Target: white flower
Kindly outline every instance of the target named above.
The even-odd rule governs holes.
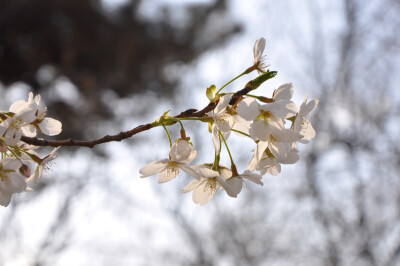
[[[259,185],[263,186],[263,182],[260,180],[262,179],[261,175],[253,173],[247,170],[245,170],[242,174],[230,177],[230,178],[226,180],[226,184],[227,183],[230,185],[233,192],[236,195],[240,193],[243,186],[244,180],[242,179],[247,179]]]
[[[319,101],[319,100],[316,99],[311,101],[307,103],[307,95],[306,95],[304,100],[300,107],[299,111],[296,116],[294,122],[294,130],[302,135],[303,135],[302,139],[298,141],[304,144],[309,143],[315,136],[315,131],[311,124],[306,118],[306,117],[309,113],[315,109]]]
[[[44,170],[49,169],[49,162],[57,158],[57,154],[56,151],[61,147],[56,147],[46,156],[39,162],[37,167],[35,171],[27,180],[27,182],[29,182],[33,181],[35,183],[33,184],[38,184],[42,175]]]
[[[251,172],[255,170],[260,170],[261,175],[266,173],[262,169],[273,167],[275,169],[270,171],[271,174],[276,175],[280,172],[280,167],[279,163],[286,164],[293,164],[299,160],[298,151],[295,147],[295,143],[285,143],[279,142],[275,140],[271,137],[269,141],[260,141],[258,142],[253,155],[246,169],[247,171]]]
[[[40,94],[33,98],[33,93],[29,93],[28,101],[20,100],[15,102],[10,106],[8,115],[3,113],[3,119],[0,124],[0,137],[4,137],[4,140],[7,145],[16,145],[19,141],[22,135],[35,138],[37,129],[44,134],[52,136],[60,133],[62,125],[59,121],[52,118],[45,117],[47,109],[46,107],[41,105],[40,99],[41,101]]]
[[[230,186],[225,180],[229,178],[233,174],[230,170],[221,167],[219,172],[211,170],[211,166],[200,165],[198,166],[193,166],[194,169],[199,172],[201,179],[191,181],[188,185],[183,188],[182,192],[185,193],[193,191],[192,197],[193,201],[197,204],[204,205],[208,203],[212,199],[216,193],[218,189],[225,189],[228,195],[232,197],[236,197],[237,196]]]
[[[199,174],[192,168],[193,167],[186,165],[194,160],[196,156],[196,152],[191,146],[188,141],[183,139],[178,139],[172,146],[169,153],[169,159],[165,159],[158,161],[152,162],[140,169],[141,178],[142,178],[154,175],[158,173],[158,183],[162,183],[167,182],[175,178],[180,172],[181,169],[195,178],[200,179]]]
[[[229,137],[230,133],[235,121],[233,115],[227,112],[227,108],[229,104],[230,98],[231,100],[231,95],[225,95],[219,99],[219,102],[212,114],[213,120],[214,120],[212,128],[212,138],[215,150],[219,153],[220,146],[219,135],[218,131],[220,131],[225,140]]]
[[[302,136],[297,132],[284,128],[285,123],[284,119],[293,116],[297,113],[297,106],[290,100],[293,94],[292,84],[284,84],[275,91],[272,99],[273,102],[261,105],[253,98],[245,98],[239,103],[236,110],[239,115],[247,121],[254,121],[250,126],[249,132],[251,137],[255,140],[267,141],[271,135],[277,140],[285,142],[291,142],[299,140]]]
[[[47,112],[47,107],[41,103],[41,97],[42,96],[38,95],[33,98],[33,94],[31,91],[27,102],[21,100],[16,102],[12,104],[10,108],[10,112],[18,113],[22,110],[31,110],[34,116],[33,120],[26,123],[21,126],[21,130],[25,136],[32,137],[36,136],[36,128],[42,133],[51,136],[59,134],[61,131],[62,125],[59,121],[52,118],[45,117]]]
[[[268,67],[265,63],[265,56],[263,56],[263,52],[264,52],[266,41],[264,38],[261,38],[257,40],[256,41],[253,48],[254,62],[254,66],[260,74],[261,73],[265,73],[265,68]]]
[[[12,195],[15,193],[19,193],[23,192],[26,188],[26,181],[24,177],[20,173],[19,175],[18,169],[23,165],[18,159],[12,158],[6,158],[1,160],[0,161],[0,205],[4,206],[8,206],[11,200]]]
[[[280,163],[275,159],[277,158],[265,157],[260,162],[259,166],[259,170],[261,175],[265,175],[267,173],[275,176],[279,174],[281,171],[281,167]]]

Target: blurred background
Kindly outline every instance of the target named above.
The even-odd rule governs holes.
[[[6,110],[13,101],[27,98],[28,92],[40,93],[48,108],[48,115],[63,122],[63,133],[55,138],[93,139],[108,134],[114,134],[154,120],[169,109],[175,115],[189,108],[202,109],[207,103],[204,89],[214,83],[218,88],[253,64],[252,49],[255,40],[263,36],[267,39],[266,52],[271,70],[278,70],[278,76],[261,87],[256,93],[268,96],[282,83],[293,82],[295,91],[294,100],[299,106],[306,94],[321,101],[310,119],[318,135],[311,144],[299,146],[301,160],[294,165],[283,165],[280,176],[263,176],[264,188],[247,184],[236,200],[221,193],[204,207],[193,204],[190,194],[181,195],[180,191],[191,179],[184,175],[166,184],[158,185],[155,176],[140,180],[138,170],[147,163],[167,157],[169,145],[162,129],[157,128],[119,143],[109,143],[92,149],[67,147],[60,150],[60,155],[32,193],[17,194],[8,208],[0,208],[0,266],[104,265],[400,265],[400,0],[281,1],[199,0],[35,0],[0,1],[0,109]],[[184,123],[198,153],[195,164],[213,161],[212,143],[205,124]],[[232,136],[228,141],[241,172],[250,158],[253,146],[242,138]],[[237,91],[257,75],[252,73],[229,86],[226,91]],[[178,138],[179,127],[172,127],[172,138]]]

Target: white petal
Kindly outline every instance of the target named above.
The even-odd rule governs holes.
[[[279,163],[288,164],[292,164],[296,163],[299,159],[299,156],[297,152],[293,151],[289,152],[288,151],[287,155],[284,160],[283,160]]]
[[[8,128],[11,122],[9,121],[12,119],[8,119],[6,120],[1,122],[0,125],[0,137],[2,137]]]
[[[261,181],[262,177],[261,175],[253,173],[251,173],[247,171],[240,175],[242,176],[240,177],[245,178],[253,182],[262,186],[263,186],[263,182]]]
[[[208,181],[206,182],[205,182],[200,186],[193,190],[192,198],[195,203],[197,204],[204,205],[208,203],[214,196],[216,194],[215,181],[206,180]]]
[[[224,188],[227,194],[231,197],[237,197],[237,195],[236,191],[234,191],[230,185],[222,178],[218,176],[219,177],[216,177],[217,182]]]
[[[302,119],[300,135],[301,133],[303,136],[303,138],[298,142],[305,144],[309,143],[314,137],[315,137],[316,133],[312,125],[307,119],[303,118]]]
[[[266,40],[263,38],[261,38],[257,40],[256,41],[253,48],[254,63],[257,63],[261,58],[265,48]]]
[[[246,167],[246,170],[251,172],[256,170],[258,166],[258,163],[256,158],[254,154],[253,155],[248,164]]]
[[[194,160],[196,156],[196,152],[191,146],[187,140],[180,139],[175,142],[172,146],[169,153],[171,160],[182,163],[189,163]]]
[[[299,114],[300,117],[304,117],[308,115],[309,113],[315,109],[318,104],[319,100],[317,99],[316,99],[307,103],[307,105],[304,101],[303,103],[300,107]]]
[[[19,193],[24,191],[26,187],[26,183],[25,179],[22,175],[15,173],[8,173],[7,176],[7,178],[1,182],[1,190],[10,192],[11,193]]]
[[[293,87],[291,83],[287,83],[280,86],[274,93],[273,97],[274,101],[285,100],[289,100],[292,98],[293,94]]]
[[[26,181],[29,185],[32,181],[34,184],[38,184],[42,175],[43,169],[43,168],[40,164],[35,170],[35,171],[29,178],[28,177]]]
[[[224,168],[222,169],[220,169],[220,175],[219,175],[223,180],[227,180],[228,178],[232,177],[232,171],[228,169]]]
[[[221,147],[220,143],[218,129],[217,125],[214,123],[212,127],[212,139],[214,147],[216,153],[218,154],[220,150],[220,145]]]
[[[0,190],[0,205],[6,207],[8,206],[11,200],[12,194],[14,194],[6,191],[4,191]]]
[[[42,133],[47,135],[50,136],[58,135],[62,130],[62,126],[61,122],[55,119],[46,117],[43,121],[39,124],[38,125]]]
[[[167,162],[168,164],[169,160],[164,160],[160,161],[155,161],[148,164],[140,169],[139,172],[142,176],[140,177],[142,178],[154,175],[162,171],[167,167]]]
[[[261,162],[260,161],[264,153],[268,146],[268,141],[259,141],[256,147],[255,152],[255,154],[254,152],[257,162]]]
[[[233,129],[242,132],[246,134],[249,134],[250,124],[251,122],[244,119],[238,115],[235,115],[234,118],[235,122],[232,128]],[[236,135],[244,137],[244,135],[236,132],[234,130],[234,132]]]
[[[201,179],[200,174],[196,171],[190,166],[183,164],[181,164],[179,165],[181,169],[193,177],[199,180]]]
[[[273,132],[272,134],[278,141],[282,142],[289,143],[293,142],[298,141],[303,137],[300,133],[293,131],[295,130],[287,129],[283,129],[285,130],[279,132],[271,131]]]
[[[260,164],[260,173],[263,175],[267,173],[268,173],[275,176],[278,175],[281,171],[281,167],[279,163],[277,162],[275,158],[268,158],[266,159],[261,161]]]
[[[36,129],[33,125],[29,124],[27,125],[26,125],[22,127],[21,128],[22,133],[24,136],[31,137],[35,137],[37,135],[36,130]]]
[[[214,120],[218,128],[221,132],[230,132],[235,122],[233,116],[227,113],[220,113],[216,115],[215,114]]]
[[[23,100],[18,100],[11,104],[10,108],[9,109],[10,112],[17,113],[24,109],[25,107],[26,109],[26,105],[27,103]]]
[[[6,170],[15,170],[19,169],[22,165],[21,161],[17,159],[13,158],[5,158],[1,160],[0,163],[1,164],[3,169]]]
[[[223,112],[227,106],[228,106],[231,99],[232,95],[228,94],[221,97],[220,96],[219,102],[215,108],[214,113],[217,114]]]
[[[249,97],[242,100],[241,100],[236,109],[237,112],[239,116],[248,121],[252,121],[260,114],[259,107],[260,106],[254,98],[249,98]]]
[[[238,195],[241,191],[243,186],[243,179],[238,177],[233,177],[228,179],[227,178],[226,182],[230,187],[232,192],[234,195]]]
[[[198,180],[197,179],[192,181],[182,189],[182,193],[186,193],[191,191],[193,190],[208,180],[206,179],[202,178],[204,179]]]
[[[217,171],[212,170],[207,166],[203,165],[199,165],[197,166],[192,166],[193,169],[198,172],[201,177],[204,178],[213,178],[220,175],[219,174]]]
[[[168,164],[166,168],[158,174],[158,183],[164,183],[170,181],[180,174],[180,170],[179,166],[174,163],[172,164]]]
[[[269,138],[271,132],[270,131],[270,127],[261,120],[256,120],[251,124],[250,129],[250,135],[254,140],[258,140],[267,141]]]

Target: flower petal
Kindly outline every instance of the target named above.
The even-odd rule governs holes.
[[[172,164],[168,164],[166,168],[158,174],[158,183],[164,183],[170,181],[180,174],[180,167],[174,163],[170,163]]]
[[[202,205],[202,206],[206,204],[213,198],[216,193],[217,189],[215,188],[216,184],[215,180],[207,180],[206,182],[202,183],[202,185],[193,190],[192,198],[195,203],[198,204]]]
[[[42,122],[38,124],[39,127],[42,133],[47,135],[50,136],[58,135],[62,130],[62,126],[61,122],[55,119],[45,117]]]
[[[233,116],[227,113],[219,113],[214,116],[214,119],[215,123],[220,131],[223,132],[230,132],[235,122]]]
[[[250,129],[250,135],[254,140],[258,140],[267,141],[269,138],[271,131],[269,126],[261,120],[256,120],[251,124]]]
[[[289,100],[292,98],[293,94],[293,87],[291,83],[287,83],[280,86],[274,93],[273,97],[274,101],[285,100]]]
[[[219,153],[220,149],[220,141],[218,132],[218,128],[216,124],[214,123],[212,127],[212,139],[214,147],[216,153]]]
[[[319,102],[318,98],[313,100],[307,103],[303,102],[301,106],[300,105],[299,115],[300,117],[304,117],[306,116],[312,111],[316,108]],[[306,99],[305,100],[306,102]]]
[[[142,178],[154,175],[162,171],[167,167],[167,162],[168,164],[169,160],[164,160],[160,161],[155,161],[148,164],[140,169],[139,172],[142,176],[140,177]]]
[[[219,103],[217,105],[214,110],[214,113],[217,114],[225,111],[225,108],[228,106],[231,99],[232,95],[228,94],[221,97],[220,96]]]
[[[7,177],[4,181],[0,182],[4,184],[1,185],[1,190],[6,191],[13,193],[18,193],[23,192],[26,188],[26,183],[25,178],[21,175],[17,173],[9,173],[8,172]]]
[[[182,193],[187,193],[195,189],[202,184],[208,180],[204,178],[200,179],[202,180],[198,180],[196,179],[192,181],[182,189]]]
[[[259,110],[259,106],[260,106],[254,98],[246,98],[242,100],[241,100],[236,109],[237,112],[239,116],[248,121],[252,121],[260,114]]]
[[[231,197],[235,197],[235,198],[237,197],[237,193],[236,192],[222,177],[218,176],[219,177],[216,177],[217,182],[224,188],[227,194]]]
[[[266,40],[263,38],[261,38],[257,40],[256,41],[253,48],[254,64],[256,64],[261,58],[265,48]]]
[[[234,177],[227,179],[226,182],[230,187],[232,194],[237,195],[241,192],[243,185],[243,179],[239,177]]]
[[[184,164],[180,164],[179,166],[182,170],[190,175],[195,178],[199,180],[201,179],[200,174],[196,171],[190,166]]]
[[[213,178],[219,175],[220,174],[216,171],[210,169],[210,167],[203,165],[195,165],[197,166],[192,166],[193,169],[198,172],[201,177],[204,178]]]
[[[253,173],[246,171],[240,176],[243,178],[245,178],[253,182],[262,186],[263,186],[263,182],[261,181],[262,177],[261,175]]]
[[[4,191],[0,190],[0,205],[6,207],[8,206],[11,201],[11,198],[13,193],[6,191]]]

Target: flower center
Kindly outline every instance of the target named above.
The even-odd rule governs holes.
[[[213,195],[215,194],[217,189],[217,185],[216,178],[209,178],[209,179],[206,184],[203,190],[204,193],[209,195]]]
[[[177,176],[180,172],[180,168],[178,166],[176,162],[169,162],[167,165],[166,169],[167,171],[167,175],[169,176],[173,176],[171,175]]]

